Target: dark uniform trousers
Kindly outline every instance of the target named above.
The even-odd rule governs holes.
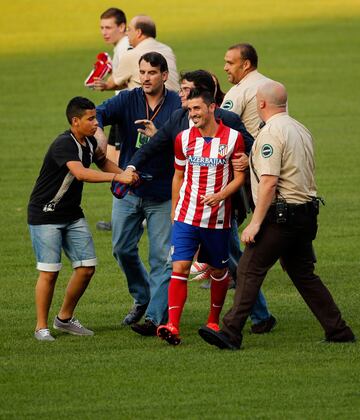
[[[263,281],[268,271],[276,262],[280,258],[283,265],[292,281],[304,300],[325,330],[325,335],[327,339],[343,341],[354,337],[353,333],[342,318],[341,314],[330,293],[318,276],[314,274],[314,266],[315,258],[311,241],[316,238],[317,226],[317,209],[311,203],[295,206],[288,210],[287,223],[276,223],[275,208],[271,206],[258,234],[255,239],[256,243],[246,246],[238,267],[237,276],[237,285],[232,309],[224,316],[222,329],[234,344],[240,346],[242,339],[242,330],[249,315]]]

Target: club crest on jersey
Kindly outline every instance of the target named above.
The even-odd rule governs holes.
[[[218,154],[222,157],[226,156],[226,155],[228,151],[228,146],[223,144],[220,144],[219,147]]]

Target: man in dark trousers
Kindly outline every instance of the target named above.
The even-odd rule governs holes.
[[[314,177],[314,164],[313,142],[311,134],[305,127],[287,114],[287,93],[285,87],[277,82],[269,81],[257,89],[257,106],[260,117],[265,123],[254,143],[250,158],[252,191],[255,207],[252,219],[241,235],[241,239],[246,245],[244,253],[239,263],[236,289],[233,306],[223,319],[223,326],[219,332],[204,326],[199,329],[199,334],[205,341],[222,349],[239,350],[242,340],[242,331],[266,274],[279,258],[298,291],[325,331],[325,340],[329,342],[354,342],[355,337],[352,331],[346,324],[330,293],[321,280],[314,272],[314,255],[312,243],[316,236],[319,205]]]

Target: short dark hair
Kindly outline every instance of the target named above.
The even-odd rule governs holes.
[[[252,67],[257,68],[258,64],[258,56],[256,50],[251,44],[245,43],[241,43],[232,46],[227,49],[229,50],[238,49],[240,54],[240,57],[244,60],[249,60]]]
[[[125,24],[125,26],[127,22],[126,20],[126,16],[124,12],[120,9],[112,7],[108,9],[101,14],[100,19],[108,19],[114,17],[117,25],[118,26],[121,24]]]
[[[196,89],[191,89],[191,90],[187,99],[190,100],[196,98],[202,98],[205,103],[209,106],[211,104],[215,104],[215,100],[213,95],[210,91],[201,89],[198,89],[194,88]]]
[[[77,97],[72,98],[69,102],[66,109],[66,116],[69,123],[72,124],[72,120],[75,116],[80,118],[85,114],[86,110],[91,110],[96,108],[94,103],[88,99],[84,97],[77,96]]]
[[[201,70],[190,71],[186,72],[182,72],[180,75],[180,81],[181,83],[184,79],[190,82],[193,82],[196,89],[207,90],[213,94],[215,93],[215,83],[212,76],[208,71],[199,69]]]
[[[135,29],[140,29],[143,35],[147,36],[148,37],[156,38],[156,26],[154,22],[147,16],[146,15],[146,19],[142,19],[142,15],[139,15],[136,20],[134,26]]]
[[[157,52],[150,52],[141,56],[139,60],[139,65],[142,60],[147,61],[145,62],[150,63],[151,66],[155,67],[159,67],[161,72],[165,72],[168,71],[168,65],[166,60],[164,56],[161,54]]]
[[[214,73],[211,73],[215,83],[215,92],[214,96],[216,105],[220,107],[222,103],[225,96],[225,94],[222,90],[220,84],[220,83],[217,77]]]

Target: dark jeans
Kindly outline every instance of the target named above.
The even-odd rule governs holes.
[[[314,264],[315,260],[312,243],[317,231],[317,217],[315,212],[308,210],[294,214],[289,223],[279,224],[275,223],[269,212],[261,227],[254,244],[246,246],[238,267],[237,276],[237,284],[232,309],[224,316],[222,329],[236,345],[240,345],[242,338],[241,332],[250,313],[264,279],[268,271],[280,257],[289,276],[304,300],[325,330],[326,339],[339,339],[353,337],[351,329],[346,326],[341,314],[330,293],[318,276],[314,274]]]

